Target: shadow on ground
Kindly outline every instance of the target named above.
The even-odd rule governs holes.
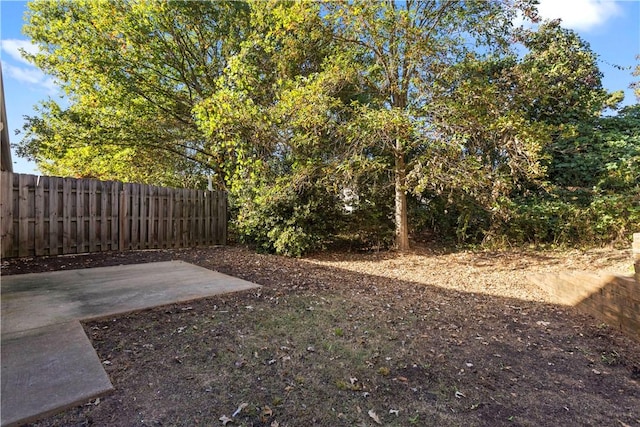
[[[220,425],[220,417],[231,417],[241,404],[246,403],[233,419],[235,425],[269,426],[326,425],[376,425],[376,417],[385,425],[460,425],[471,426],[520,425],[634,425],[640,423],[640,344],[571,307],[465,291],[465,282],[457,291],[415,281],[365,274],[308,261],[259,255],[237,248],[137,252],[11,263],[3,268],[3,273],[37,268],[56,269],[180,259],[263,285],[260,290],[220,296],[180,305],[173,305],[85,324],[85,328],[105,366],[116,391],[103,399],[69,410],[37,425]],[[443,265],[439,275],[455,275],[455,269]]]

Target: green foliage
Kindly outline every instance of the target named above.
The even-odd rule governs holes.
[[[640,104],[622,109],[616,116],[604,117],[598,120],[590,127],[584,126],[572,137],[559,138],[552,148],[554,155],[549,166],[549,177],[555,184],[565,187],[573,187],[594,188],[601,191],[628,191],[638,187],[640,183]]]
[[[585,245],[589,246],[623,241],[626,246],[630,233],[634,232],[640,222],[640,196],[628,194],[629,195],[597,195],[592,197],[590,202],[586,205],[575,203],[569,196],[565,199],[547,197],[526,199],[516,207],[513,217],[509,224],[505,224],[504,235],[512,242],[519,244],[529,243],[539,245]]]
[[[328,192],[321,186],[306,182],[302,183],[293,182],[288,179],[279,179],[272,185],[267,185],[257,189],[258,196],[236,200],[238,212],[234,225],[242,242],[251,244],[262,251],[297,257],[309,252],[324,249],[329,243],[339,228],[343,214],[339,208],[339,201],[337,196]]]
[[[636,232],[640,223],[640,104],[622,109],[617,116],[599,118],[593,127],[582,127],[582,132],[573,138],[563,138],[555,145],[558,153],[549,167],[549,177],[552,181],[546,196],[531,197],[519,200],[519,204],[515,206],[513,218],[503,232],[516,242],[550,243],[555,244],[603,244],[615,241],[626,241],[630,233]]]
[[[465,244],[491,240],[544,243],[605,242],[631,230],[638,218],[640,117],[638,107],[627,108],[614,117],[599,118],[604,108],[616,106],[621,94],[604,92],[596,56],[578,35],[554,22],[541,23],[536,30],[510,26],[518,9],[533,17],[533,1],[385,2],[185,1],[32,1],[25,31],[41,49],[29,58],[63,85],[71,104],[64,110],[52,100],[41,105],[36,116],[28,118],[19,153],[36,160],[45,173],[183,186],[203,186],[209,176],[229,193],[237,238],[266,251],[296,256],[340,242],[366,248],[392,245],[406,250],[408,233]],[[524,56],[513,49],[513,39],[524,45]]]
[[[582,39],[574,31],[560,27],[560,21],[549,21],[544,23],[536,30],[528,30],[523,33],[521,41],[528,52],[519,65],[521,76],[519,83],[522,87],[519,103],[525,103],[528,114],[534,120],[560,126],[560,128],[590,121],[599,116],[609,96],[601,84],[602,74],[598,68],[596,55],[592,52],[588,43]]]
[[[222,177],[219,160],[208,152],[208,142],[196,124],[192,111],[196,104],[217,90],[217,78],[227,65],[227,55],[236,50],[246,24],[247,12],[246,3],[237,2],[135,2],[112,0],[107,2],[85,1],[39,1],[30,3],[24,30],[40,48],[39,53],[27,57],[56,79],[67,93],[71,105],[65,112],[52,100],[41,106],[40,116],[27,121],[25,128],[26,134],[20,144],[20,153],[46,165],[44,169],[50,172],[84,175],[85,152],[118,151],[116,147],[135,152],[135,156],[114,156],[113,161],[122,162],[112,171],[93,168],[90,175],[106,179],[110,177],[110,172],[136,170],[132,177],[145,176],[148,169],[133,160],[139,156],[148,160],[170,157],[173,162],[158,161],[157,169],[169,168],[174,176],[194,171],[212,173],[218,178]],[[159,184],[165,183],[161,176],[151,174],[149,178]],[[60,145],[74,147],[70,151]],[[218,186],[225,186],[219,179]]]

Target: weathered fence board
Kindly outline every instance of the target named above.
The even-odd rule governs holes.
[[[178,189],[98,180],[46,177],[2,172],[0,185],[1,243],[1,257],[54,255],[119,250],[192,247],[225,244],[227,233],[227,200],[224,192]]]

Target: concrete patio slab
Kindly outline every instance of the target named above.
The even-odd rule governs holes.
[[[3,334],[76,320],[84,320],[129,312],[171,303],[187,301],[223,293],[256,288],[256,284],[181,261],[165,262],[28,274],[2,277],[1,286],[2,297],[1,302],[2,323],[1,330]]]
[[[89,400],[112,389],[112,385],[79,321],[125,313],[178,302],[185,302],[218,294],[260,287],[253,283],[180,261],[165,262],[8,276],[1,277],[1,367],[2,391],[0,413],[2,427],[17,425],[37,419]]]
[[[1,426],[16,425],[31,421],[82,403],[99,396],[113,389],[112,385],[80,323],[77,320],[2,336],[1,407]]]

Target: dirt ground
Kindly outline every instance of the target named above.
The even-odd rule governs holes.
[[[543,271],[604,271],[631,275],[631,251],[603,250],[563,252],[440,252],[423,249],[403,256],[392,252],[366,253],[331,253],[299,260],[259,254],[236,246],[204,249],[144,251],[2,261],[2,275],[179,259],[261,284],[263,288],[91,322],[84,325],[116,389],[113,393],[35,424],[39,426],[219,426],[464,426],[640,426],[640,339],[635,340],[570,307],[555,305],[546,292],[526,281],[530,274]]]

